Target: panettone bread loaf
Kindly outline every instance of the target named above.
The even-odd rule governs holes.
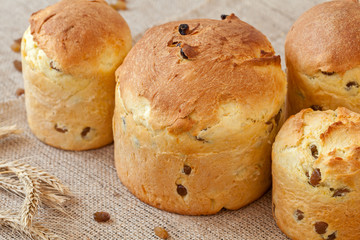
[[[351,240],[360,239],[360,115],[345,108],[338,108],[337,110],[317,111],[306,109],[289,118],[279,132],[273,145],[272,160],[273,186],[273,214],[277,224],[284,233],[294,240],[312,239],[317,240]]]
[[[158,208],[182,214],[196,215],[217,213],[222,208],[237,209],[259,198],[271,185],[270,164],[271,145],[284,114],[282,110],[286,93],[286,79],[280,65],[280,57],[276,56],[270,43],[264,35],[232,14],[223,20],[201,19],[173,22],[151,28],[134,47],[116,73],[117,81],[114,120],[115,162],[119,177],[124,185],[141,200]]]
[[[21,45],[26,107],[28,122],[32,131],[41,141],[56,147],[69,150],[82,150],[100,147],[112,142],[112,118],[114,105],[115,71],[120,64],[131,47],[131,35],[127,24],[121,16],[103,0],[63,0],[53,5],[48,7],[33,14],[30,19],[30,26],[24,34]]]
[[[285,46],[285,52],[289,86],[288,87],[288,94],[289,110],[292,115],[305,108],[311,107],[315,110],[321,109],[323,110],[330,109],[334,110],[341,105],[353,111],[360,112],[360,3],[355,0],[338,0],[323,3],[314,7],[303,14],[295,23],[292,27],[287,36]]]

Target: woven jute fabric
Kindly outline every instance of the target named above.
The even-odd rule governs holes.
[[[43,169],[56,176],[71,189],[75,196],[66,206],[67,216],[47,207],[42,207],[35,219],[65,239],[158,239],[152,230],[158,225],[166,228],[172,239],[287,239],[276,226],[271,214],[271,190],[255,202],[237,211],[224,210],[213,216],[184,216],[165,212],[146,205],[131,194],[121,183],[117,176],[113,160],[113,144],[100,149],[82,152],[64,151],[45,145],[34,137],[27,126],[24,98],[15,96],[16,89],[23,87],[22,75],[13,68],[13,60],[20,60],[20,54],[12,52],[10,47],[14,39],[21,37],[28,24],[28,17],[34,12],[57,1],[33,0],[2,0],[0,6],[0,126],[16,124],[25,131],[21,134],[0,139],[0,160],[10,161],[19,160]],[[120,12],[129,23],[135,43],[149,27],[169,21],[191,18],[220,18],[221,14],[234,13],[243,20],[253,25],[268,36],[278,54],[282,55],[285,36],[292,24],[301,13],[321,1],[307,0],[290,1],[284,0],[197,0],[170,1],[164,0],[149,1],[141,0],[127,0],[128,10]],[[22,202],[21,198],[5,191],[0,191],[0,209],[19,209]],[[7,227],[0,226],[0,239],[29,239]],[[111,220],[106,223],[98,223],[93,220],[93,212],[105,211],[111,214]]]

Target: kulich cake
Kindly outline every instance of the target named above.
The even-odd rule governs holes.
[[[167,23],[150,29],[129,53],[124,62],[116,72],[117,81],[114,120],[115,164],[122,183],[141,200],[155,207],[180,214],[197,215],[214,214],[223,208],[236,209],[248,204],[260,197],[271,186],[270,163],[271,145],[284,114],[283,109],[286,92],[286,79],[280,65],[280,57],[276,56],[270,43],[264,35],[232,14],[221,20],[199,19]]]
[[[277,224],[288,237],[295,240],[305,239],[322,240],[349,240],[360,239],[360,115],[345,108],[338,108],[337,110],[317,111],[306,109],[291,117],[287,120],[279,132],[273,145],[272,160],[273,186],[273,214]]]
[[[337,1],[326,2],[316,6],[304,13],[295,23],[292,27],[287,36],[285,46],[285,52],[289,86],[288,91],[289,113],[294,114],[298,112],[302,109],[311,107],[315,110],[325,110],[330,109],[334,110],[341,105],[353,111],[360,112],[360,18],[360,3],[355,0],[339,0]]]
[[[21,46],[27,117],[29,125],[34,135],[42,141],[55,147],[68,150],[83,150],[97,148],[112,142],[112,118],[114,106],[115,71],[131,48],[132,41],[129,27],[122,17],[103,0],[63,0],[53,5],[48,7],[33,14],[30,19],[30,26],[24,34]]]

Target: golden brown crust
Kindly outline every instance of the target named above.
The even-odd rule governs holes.
[[[346,0],[336,0],[317,5],[303,14],[294,24],[288,34],[286,39],[285,48],[286,61],[290,63],[298,69],[298,71],[311,75],[319,71],[333,73],[331,72],[341,73],[360,65],[360,4],[358,1]]]
[[[207,19],[187,20],[169,23],[150,29],[134,47],[116,73],[117,82],[114,118],[114,134],[115,164],[119,176],[123,184],[142,201],[161,209],[182,214],[195,215],[213,214],[224,208],[237,209],[250,203],[260,197],[271,185],[270,166],[271,145],[284,117],[284,104],[286,92],[286,79],[280,65],[280,57],[276,56],[271,45],[264,35],[231,14],[224,21]],[[181,35],[178,30],[179,24],[189,24],[189,31],[188,35]],[[185,166],[192,170],[186,173]]]
[[[184,131],[192,126],[195,133],[217,122],[217,112],[212,110],[223,103],[234,101],[257,108],[263,107],[258,98],[271,104],[273,98],[277,99],[276,90],[285,91],[281,82],[271,80],[282,74],[280,67],[280,56],[274,56],[274,51],[270,43],[264,35],[251,26],[243,22],[233,15],[222,20],[199,19],[173,22],[152,28],[146,32],[144,36],[134,47],[125,60],[122,67],[116,72],[122,95],[127,106],[129,95],[142,96],[149,100],[152,111],[150,118],[154,120],[150,124],[155,129],[169,128],[169,131],[179,130],[178,124],[184,124]],[[178,30],[179,24],[188,24],[191,32],[187,35],[181,35]],[[187,120],[189,115],[195,113],[199,118],[197,125]],[[265,67],[273,67],[274,71],[264,75]],[[185,59],[181,55],[181,49],[189,59]],[[273,105],[278,105],[278,99]]]
[[[101,0],[92,1],[86,0],[63,0],[55,4],[33,14],[30,19],[31,33],[39,47],[45,52],[47,56],[60,64],[63,71],[72,74],[80,74],[90,75],[95,73],[100,70],[96,66],[102,64],[104,60],[101,55],[110,44],[113,52],[118,53],[131,46],[131,38],[130,31],[127,24],[120,14],[108,5],[105,1]],[[114,64],[116,68],[121,63],[115,62],[113,63],[109,62],[110,65]]]
[[[27,62],[23,61],[22,65],[23,69],[24,82],[26,93],[25,99],[28,123],[31,130],[38,139],[51,146],[66,150],[74,150],[78,151],[98,148],[110,144],[113,140],[111,124],[114,105],[114,77],[113,72],[101,75],[101,81],[90,81],[86,87],[82,89],[76,84],[82,81],[74,81],[75,83],[64,86],[54,81],[42,73],[31,68]],[[75,90],[76,94],[70,93]],[[91,101],[88,99],[96,99]]]
[[[309,109],[304,110],[287,120],[274,142],[272,156],[273,190],[273,202],[275,206],[274,217],[280,229],[292,239],[341,239],[348,240],[360,238],[360,164],[359,160],[360,154],[360,115],[343,108],[339,108],[335,111],[313,111]],[[299,141],[294,145],[287,145],[288,140],[293,138],[292,132],[301,132],[301,136],[295,136]],[[301,125],[294,123],[301,120]]]
[[[84,150],[98,148],[113,142],[111,125],[114,106],[115,71],[131,48],[131,37],[129,28],[122,17],[104,1],[72,0],[63,0],[53,5],[48,7],[33,14],[30,19],[30,27],[25,31],[21,46],[23,71],[25,89],[27,93],[25,97],[28,123],[31,130],[38,139],[54,147],[69,150]]]

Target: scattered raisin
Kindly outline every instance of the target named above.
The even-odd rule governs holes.
[[[94,220],[98,222],[108,222],[106,221],[110,220],[110,214],[106,212],[97,212],[92,216],[94,216]]]
[[[322,111],[323,108],[321,106],[317,105],[313,105],[309,108],[311,108],[315,111]]]
[[[51,66],[49,67],[59,72],[61,72],[61,70],[55,67],[54,62],[51,60],[49,65]]]
[[[221,16],[222,21],[223,20],[225,20],[228,16],[229,15],[223,14]]]
[[[181,47],[180,52],[181,56],[185,59],[188,59],[188,56],[186,56],[182,48]]]
[[[169,234],[168,233],[164,228],[160,227],[156,227],[155,226],[154,231],[156,235],[157,236],[162,239],[167,239],[169,238]]]
[[[125,117],[122,117],[122,121],[124,132],[126,129],[126,121]]]
[[[190,166],[186,165],[184,165],[183,170],[183,172],[187,175],[189,175],[191,173],[192,169]]]
[[[20,72],[22,72],[22,65],[21,61],[17,60],[15,60],[14,59],[13,64],[17,71],[18,70]]]
[[[265,57],[263,58],[269,57],[273,57],[275,53],[276,52],[267,52],[264,50],[260,50],[260,57]]]
[[[20,52],[21,46],[21,44],[22,38],[21,38],[14,40],[14,42],[11,46],[12,51],[16,52]]]
[[[82,130],[81,134],[82,138],[86,137],[86,136],[90,131],[90,127],[86,127]]]
[[[196,137],[195,136],[196,140],[201,141],[206,141],[202,138],[197,136]]]
[[[330,76],[334,74],[336,72],[329,72],[321,71],[322,74]]]
[[[180,24],[178,28],[179,33],[182,35],[187,35],[189,32],[189,28],[188,24]]]
[[[182,185],[177,185],[177,193],[182,196],[188,195],[187,194],[187,189]]]
[[[312,156],[316,159],[317,159],[319,155],[317,146],[313,144],[309,146],[311,147],[310,148]]]
[[[344,88],[348,91],[352,89],[353,88],[359,88],[359,84],[357,82],[353,81],[350,82],[349,81],[346,85],[346,88]]]
[[[350,190],[346,188],[339,188],[341,189],[337,189],[333,194],[332,197],[341,197],[345,195],[345,194],[350,192]]]
[[[335,233],[330,234],[326,240],[335,240],[336,238],[336,232],[333,232]]]
[[[302,210],[297,209],[294,214],[295,217],[297,221],[302,221],[300,220],[304,219],[304,212],[300,211]]]
[[[307,170],[305,173],[306,177],[310,177],[309,174],[309,172]]]
[[[56,123],[54,127],[55,129],[55,130],[62,133],[66,133],[68,131],[64,126],[63,128],[59,127]]]
[[[322,234],[326,233],[326,232],[328,225],[326,222],[316,222],[314,226],[315,226],[315,230],[318,234]]]
[[[17,97],[18,97],[24,94],[25,92],[23,88],[18,88],[15,93]]]
[[[309,183],[313,186],[315,187],[316,186],[320,183],[321,179],[321,174],[320,169],[316,168],[317,169],[314,169],[311,175]]]

